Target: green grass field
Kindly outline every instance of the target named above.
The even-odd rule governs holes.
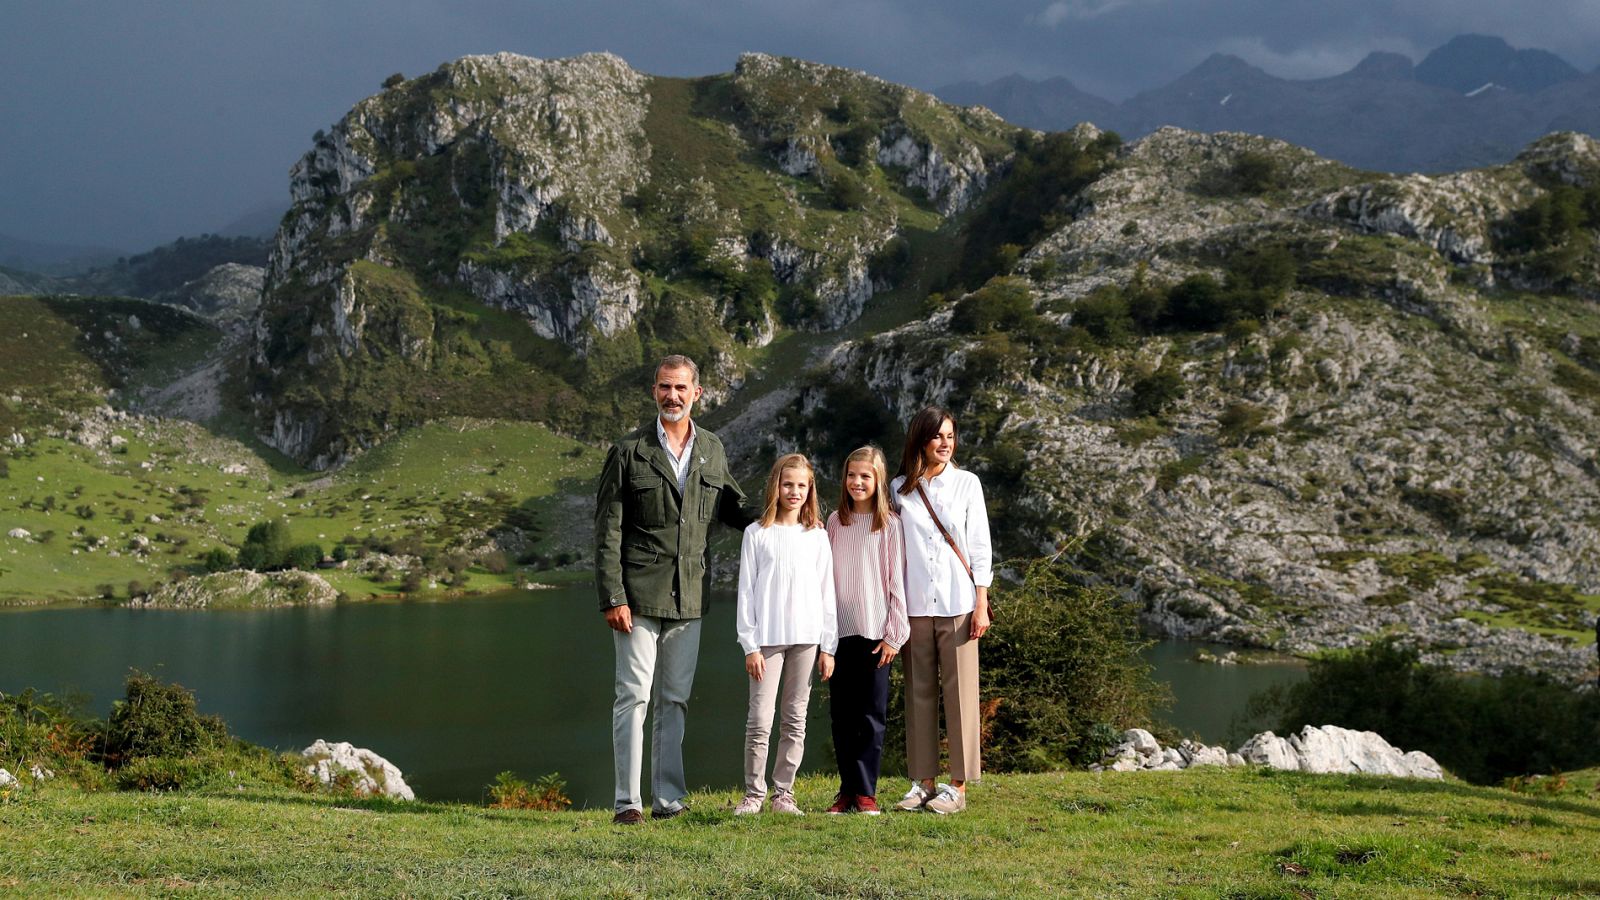
[[[819,813],[833,787],[821,777],[803,779],[797,790],[806,818],[732,817],[733,791],[694,794],[691,812],[675,820],[619,829],[604,811],[545,813],[441,805],[344,800],[250,789],[221,795],[96,793],[46,785],[0,806],[0,891],[21,896],[315,895],[390,896],[830,896],[857,897],[969,896],[1284,897],[1593,896],[1600,888],[1600,804],[1592,771],[1555,794],[1387,778],[1218,769],[1163,773],[1064,773],[992,776],[973,788],[968,812],[947,818],[925,813],[833,818]]]
[[[62,438],[40,438],[8,456],[8,477],[0,480],[0,605],[45,602],[92,596],[109,583],[124,597],[128,581],[165,581],[174,569],[190,567],[211,547],[237,547],[252,524],[274,516],[288,519],[296,542],[318,542],[327,551],[344,538],[414,536],[432,546],[453,544],[511,521],[538,535],[538,549],[581,549],[586,528],[575,528],[562,497],[588,494],[602,453],[530,422],[441,421],[403,433],[334,475],[279,470],[247,446],[184,422],[147,420],[110,430],[127,442],[122,448],[87,447]],[[377,584],[352,574],[333,572],[329,580],[354,597],[396,591],[399,585]],[[484,590],[511,586],[517,575],[494,576],[479,572],[463,590]],[[33,536],[22,540],[2,536],[17,527]],[[145,553],[133,548],[140,538],[150,542]],[[244,473],[224,472],[241,465]]]

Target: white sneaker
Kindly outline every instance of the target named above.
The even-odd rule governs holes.
[[[920,811],[931,796],[918,782],[913,782],[911,788],[895,806],[896,811]]]
[[[765,798],[761,795],[745,795],[734,809],[734,815],[739,816],[760,814]]]
[[[936,795],[927,801],[925,805],[926,809],[940,815],[946,815],[960,812],[966,809],[966,801],[965,792],[947,784],[940,784]]]
[[[797,816],[803,816],[804,812],[798,807],[792,792],[788,791],[778,791],[772,796],[771,809],[775,813]]]

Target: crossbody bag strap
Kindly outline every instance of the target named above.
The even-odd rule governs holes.
[[[931,502],[920,483],[917,483],[916,489],[924,504],[933,522],[953,551],[969,576],[975,584],[975,577],[972,570],[951,534],[945,527],[932,506]]]

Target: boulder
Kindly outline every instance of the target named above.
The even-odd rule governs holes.
[[[46,781],[54,778],[55,774],[52,770],[39,764],[34,764],[30,769],[30,774],[35,781]]]
[[[414,792],[404,781],[401,771],[391,763],[371,750],[355,747],[349,742],[330,743],[319,738],[315,743],[303,750],[302,754],[310,763],[305,770],[327,786],[342,777],[350,779],[352,789],[357,795],[372,796],[385,796],[397,799],[415,800]]]
[[[1212,766],[1229,766],[1229,754],[1224,748],[1202,745],[1194,745],[1187,767]]]
[[[1140,756],[1151,756],[1159,754],[1162,748],[1151,733],[1144,729],[1132,728],[1123,732],[1121,736],[1122,741],[1131,745]]]
[[[5,788],[17,784],[17,779],[5,769],[0,769],[0,788]]]
[[[1246,763],[1268,766],[1272,768],[1294,771],[1299,769],[1299,758],[1295,750],[1287,740],[1277,737],[1271,730],[1253,736],[1238,749],[1238,753]]]
[[[1431,757],[1419,751],[1402,752],[1373,731],[1360,732],[1332,725],[1308,726],[1289,738],[1279,738],[1270,731],[1256,735],[1238,749],[1243,761],[1280,769],[1324,773],[1359,773],[1435,779],[1443,778],[1443,770]]]
[[[31,533],[25,529],[19,528],[13,528],[7,532],[7,537],[15,539],[26,540],[31,538]]]

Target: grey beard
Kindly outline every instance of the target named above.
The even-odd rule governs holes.
[[[664,422],[675,423],[681,421],[688,416],[689,410],[686,406],[676,413],[670,413],[665,410],[658,407],[659,416]]]

